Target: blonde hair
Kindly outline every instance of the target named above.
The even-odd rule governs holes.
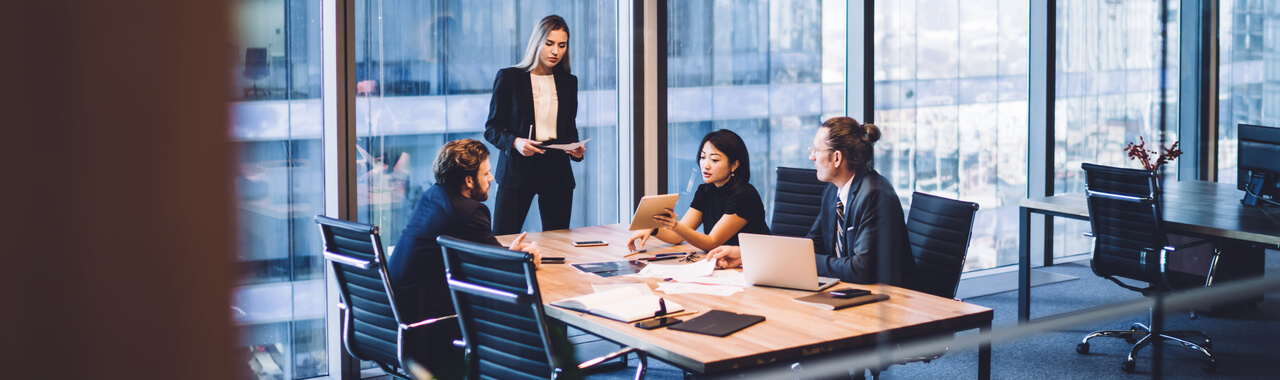
[[[560,30],[566,34],[566,46],[568,46],[569,27],[563,18],[557,15],[549,15],[541,20],[535,27],[527,45],[523,59],[513,67],[522,69],[526,71],[531,71],[536,67],[538,59],[538,54],[541,46],[547,39],[551,31]],[[564,73],[570,73],[570,49],[566,48],[563,52],[559,63],[554,66],[552,70],[563,70]]]

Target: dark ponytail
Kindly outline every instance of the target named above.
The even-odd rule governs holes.
[[[824,122],[821,127],[828,128],[827,144],[833,149],[841,152],[850,163],[850,167],[854,170],[871,169],[874,161],[874,144],[881,138],[882,134],[879,128],[873,124],[860,124],[855,119],[848,117],[834,117]]]

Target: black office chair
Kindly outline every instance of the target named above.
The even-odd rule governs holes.
[[[1157,177],[1153,171],[1102,166],[1086,163],[1081,166],[1086,171],[1086,195],[1094,243],[1092,267],[1094,273],[1124,288],[1142,293],[1147,296],[1164,294],[1179,290],[1205,286],[1211,283],[1219,253],[1215,250],[1207,278],[1166,269],[1167,255],[1179,250],[1208,243],[1210,241],[1199,241],[1177,246],[1168,246],[1163,224],[1160,193],[1157,189]],[[1216,369],[1211,340],[1207,334],[1197,331],[1168,331],[1152,336],[1149,326],[1134,322],[1129,330],[1097,331],[1087,335],[1077,347],[1077,353],[1088,354],[1090,346],[1089,340],[1096,337],[1118,337],[1136,343],[1121,368],[1127,373],[1135,370],[1135,357],[1142,348],[1153,343],[1168,342],[1202,353],[1210,360],[1204,371],[1211,372]],[[1148,283],[1146,287],[1139,287],[1121,282],[1122,278]],[[1203,344],[1193,343],[1188,337],[1203,339]]]
[[[805,237],[808,233],[816,220],[821,208],[821,197],[828,184],[817,179],[816,170],[785,167],[776,167],[775,193],[772,218],[770,224],[771,231],[774,235],[798,237]]]
[[[914,191],[906,225],[911,249],[916,265],[916,273],[912,288],[918,291],[946,298],[954,298],[965,263],[976,212],[980,208],[977,203],[950,199]],[[901,359],[891,364],[904,364],[918,361],[928,363],[943,356],[947,350],[935,354]],[[873,378],[878,378],[881,369],[872,370]]]
[[[387,273],[386,258],[383,252],[378,226],[347,221],[317,215],[314,220],[319,226],[324,242],[324,258],[331,264],[340,294],[339,308],[342,314],[343,341],[348,352],[357,359],[374,362],[392,377],[399,379],[412,379],[403,371],[410,362],[406,356],[406,334],[412,329],[439,322],[452,324],[454,316],[435,318],[408,324],[401,321]]]
[[[444,250],[448,282],[461,325],[467,354],[468,375],[472,378],[522,379],[540,379],[555,378],[561,374],[563,367],[571,358],[563,353],[570,349],[567,340],[550,332],[531,254],[465,241],[442,235],[437,240]],[[635,379],[643,378],[647,363],[647,353],[633,348],[625,348],[608,355],[587,361],[570,370],[585,369],[614,358],[636,352],[639,358]]]
[[[918,192],[912,194],[912,201],[906,224],[913,257],[916,265],[916,275],[912,289],[946,298],[955,298],[960,277],[965,263],[976,212],[980,208],[977,203],[950,199]]]
[[[256,84],[258,80],[265,78],[269,75],[269,67],[266,48],[246,48],[245,59],[244,66],[242,70],[242,76],[253,81],[253,85],[251,89],[245,89],[246,95],[251,93],[256,96],[264,93],[264,91],[259,89]]]

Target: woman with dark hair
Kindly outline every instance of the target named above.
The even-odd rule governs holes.
[[[706,135],[699,146],[698,161],[701,168],[704,182],[696,191],[692,202],[683,219],[679,219],[673,210],[667,209],[667,213],[655,216],[654,220],[664,226],[650,231],[638,231],[628,241],[628,247],[632,252],[645,244],[651,235],[665,242],[676,244],[686,242],[706,252],[720,245],[738,245],[738,232],[770,234],[765,218],[765,209],[758,192],[750,182],[750,168],[748,150],[740,136],[729,130],[717,130]],[[695,230],[701,223],[703,232]],[[641,239],[639,247],[634,242]]]
[[[570,223],[573,190],[576,186],[569,160],[582,161],[586,146],[568,150],[541,148],[542,144],[561,144],[579,142],[576,122],[578,79],[570,74],[569,29],[564,19],[553,14],[541,20],[534,29],[521,62],[514,66],[500,70],[496,77],[484,137],[501,152],[495,172],[499,187],[495,199],[494,232],[498,235],[513,234],[521,231],[534,197],[538,197],[543,230],[566,229]]]

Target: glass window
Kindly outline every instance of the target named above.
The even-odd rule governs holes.
[[[984,269],[1017,263],[1018,201],[1027,195],[1028,3],[1022,2],[987,0],[933,0],[879,1],[875,1],[874,120],[884,133],[876,151],[876,168],[894,184],[906,209],[913,191],[977,202],[981,205],[973,228],[966,270]]]
[[[1274,40],[1267,45],[1268,36],[1276,36],[1280,29],[1280,9],[1263,1],[1219,1],[1220,36],[1219,40],[1218,148],[1217,165],[1219,182],[1237,183],[1237,128],[1240,123],[1280,127],[1280,71],[1280,56],[1274,53],[1279,51]]]
[[[495,76],[500,69],[516,65],[523,57],[530,34],[541,18],[554,13],[565,18],[570,30],[571,70],[579,82],[577,125],[581,140],[590,139],[584,161],[572,164],[576,182],[572,210],[571,227],[618,223],[618,176],[630,173],[618,173],[617,50],[616,6],[613,2],[575,1],[478,2],[455,0],[433,1],[409,0],[356,1],[355,53],[357,82],[356,123],[358,141],[357,184],[359,221],[380,226],[384,244],[391,246],[397,241],[417,200],[434,182],[431,165],[439,148],[448,141],[469,138],[485,142],[491,151],[490,164],[498,165],[497,150],[483,138]],[[541,231],[536,201],[524,229]],[[487,205],[493,210],[493,194],[503,191],[495,180]]]
[[[845,107],[845,48],[847,12],[844,2],[811,0],[695,1],[668,0],[668,153],[667,192],[681,194],[676,210],[682,215],[692,200],[694,191],[703,183],[695,154],[703,137],[712,130],[729,129],[740,135],[746,143],[751,158],[751,182],[760,192],[768,214],[772,215],[774,172],[777,166],[813,168],[806,151],[818,126],[825,118],[843,115]]]
[[[1055,193],[1079,193],[1084,191],[1084,174],[1080,167],[1084,162],[1123,167],[1140,168],[1142,164],[1128,159],[1123,149],[1129,141],[1137,143],[1141,136],[1151,151],[1158,145],[1168,146],[1177,141],[1178,79],[1178,1],[1169,1],[1168,50],[1164,100],[1160,98],[1161,48],[1161,2],[1152,0],[1104,1],[1099,0],[1064,0],[1057,3],[1057,43],[1055,119]],[[1092,250],[1090,241],[1081,236],[1088,230],[1088,223],[1057,218],[1055,222],[1055,256],[1086,253]],[[1165,165],[1161,171],[1168,178],[1176,178],[1177,165]],[[1160,105],[1165,105],[1166,125],[1160,126]]]
[[[232,312],[239,333],[240,379],[296,379],[327,375],[324,271],[320,237],[311,217],[323,211],[321,67],[322,42],[319,1],[289,0],[243,0],[232,3],[232,37],[225,48],[233,65],[229,80],[232,89],[230,138],[239,162],[235,176],[239,244]]]

